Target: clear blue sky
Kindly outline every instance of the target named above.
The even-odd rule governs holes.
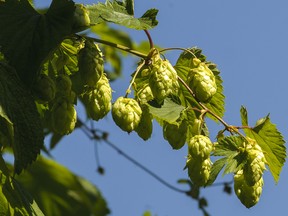
[[[199,1],[183,0],[176,1],[172,0],[135,0],[135,9],[137,16],[141,16],[149,8],[159,8],[158,26],[151,31],[154,42],[162,47],[187,47],[196,46],[202,49],[205,55],[219,66],[224,83],[224,92],[226,96],[226,113],[224,118],[229,124],[240,125],[240,118],[239,109],[242,104],[248,109],[250,123],[254,124],[256,120],[269,114],[272,119],[287,140],[288,110],[287,95],[288,69],[285,64],[288,60],[288,24],[288,2],[284,0],[273,1],[263,0],[248,1],[214,0]],[[52,153],[58,161],[97,185],[106,199],[112,212],[111,216],[140,216],[146,210],[150,210],[154,215],[163,216],[198,216],[203,214],[198,210],[197,203],[184,195],[171,190],[161,184],[124,158],[104,143],[99,143],[100,160],[106,171],[105,175],[101,176],[95,172],[96,167],[93,143],[89,140],[79,131],[75,131],[72,135],[66,137],[63,141]],[[186,189],[183,185],[177,185],[176,181],[181,178],[187,178],[187,173],[183,170],[187,148],[174,152],[162,137],[162,131],[156,122],[152,137],[148,142],[144,142],[134,134],[127,135],[116,127],[110,116],[94,126],[111,132],[110,138],[113,143],[166,180],[179,188]],[[288,210],[287,194],[288,190],[288,177],[287,166],[284,166],[279,182],[276,186],[269,172],[265,172],[264,177],[265,185],[260,201],[256,206],[248,210],[238,200],[235,195],[228,196],[222,192],[222,187],[215,187],[202,190],[202,195],[208,199],[209,205],[208,210],[212,216],[237,216],[250,215],[257,216],[284,215]],[[135,58],[127,58],[125,64],[122,78],[111,85],[115,91],[113,96],[114,100],[125,92],[130,74],[134,69]],[[136,31],[127,30],[135,41],[146,40],[144,33]],[[212,140],[221,126],[209,122]],[[171,52],[168,57],[174,64],[180,52]],[[219,182],[231,180],[233,176],[230,175],[224,178],[218,177]],[[92,3],[97,1],[80,1],[76,3]],[[78,109],[81,116],[81,106]]]

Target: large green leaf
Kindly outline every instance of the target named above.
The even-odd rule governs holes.
[[[10,177],[9,173],[1,154],[0,157],[0,215],[8,215],[31,216],[45,216],[39,208],[35,201],[29,194],[25,192],[21,186],[14,178]]]
[[[39,115],[34,101],[31,95],[20,80],[17,75],[14,69],[9,66],[4,62],[0,62],[0,102],[1,112],[2,118],[4,112],[13,124],[14,136],[12,146],[14,152],[15,164],[15,171],[18,175],[29,164],[36,159],[37,156],[40,152],[40,150],[43,145],[44,136],[43,133],[43,127],[41,124],[41,120]],[[10,127],[10,131],[12,130]]]
[[[147,11],[139,18],[134,17],[133,1],[123,1],[123,2],[112,0],[114,1],[108,1],[108,0],[104,3],[100,3],[86,6],[89,12],[90,19],[92,24],[98,24],[106,21],[115,23],[126,27],[135,29],[139,30],[150,29],[154,27],[158,24],[156,17],[158,10],[156,9],[151,9]]]
[[[280,173],[285,162],[286,158],[286,151],[285,142],[282,135],[278,130],[275,125],[270,121],[269,114],[266,117],[258,120],[256,124],[253,128],[248,128],[244,129],[247,136],[251,138],[256,140],[257,144],[259,144],[263,151],[266,159],[267,163],[276,183],[278,182]],[[241,111],[242,123],[248,123],[247,110],[242,106]]]
[[[0,29],[2,29],[0,36],[0,43],[1,51],[9,61],[10,64],[15,68],[21,79],[26,85],[31,86],[31,85],[37,76],[41,64],[51,51],[62,41],[64,37],[70,34],[72,26],[74,10],[74,2],[67,0],[53,0],[49,9],[45,15],[37,13],[27,0],[10,0],[8,1],[0,1]]]
[[[24,173],[17,177],[17,179],[23,186],[35,199],[41,209],[46,216],[65,215],[73,216],[86,215],[93,215],[102,216],[110,214],[106,204],[106,203],[98,189],[86,180],[72,173],[66,168],[52,160],[41,157],[40,156],[39,159]]]

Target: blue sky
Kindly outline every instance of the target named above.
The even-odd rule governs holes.
[[[288,2],[283,0],[274,1],[262,0],[247,1],[213,0],[194,1],[188,0],[161,0],[135,0],[135,7],[136,15],[140,16],[149,8],[159,8],[158,20],[160,24],[150,32],[155,43],[163,47],[187,47],[196,46],[202,49],[207,58],[217,64],[224,82],[224,92],[226,96],[226,112],[224,118],[227,123],[234,125],[240,125],[240,106],[244,105],[248,110],[250,124],[270,113],[271,121],[274,122],[287,140],[288,111],[287,92],[288,70],[285,65],[288,60],[288,30],[287,26],[288,16],[287,10]],[[198,210],[197,203],[184,195],[171,190],[161,184],[124,158],[104,143],[98,143],[98,147],[101,163],[106,172],[104,176],[100,176],[96,171],[94,148],[95,143],[86,138],[80,131],[76,131],[65,138],[52,153],[59,162],[97,185],[106,199],[112,212],[111,216],[140,216],[146,210],[150,210],[154,215],[163,216],[197,216],[203,214]],[[187,172],[182,170],[185,164],[186,148],[174,152],[169,145],[162,137],[162,130],[155,122],[153,136],[148,142],[144,142],[134,134],[127,135],[115,126],[109,114],[107,118],[95,124],[95,127],[110,131],[110,140],[120,148],[172,184],[183,189],[188,189],[176,183],[179,178],[187,178]],[[269,172],[265,172],[264,177],[265,184],[260,201],[256,206],[248,210],[240,202],[234,194],[230,196],[222,192],[222,187],[212,187],[201,191],[202,195],[206,197],[209,203],[208,211],[214,216],[240,216],[247,215],[260,216],[281,215],[288,210],[287,195],[288,189],[287,185],[288,177],[287,167],[285,165],[276,186]],[[135,58],[129,57],[125,60],[123,76],[111,85],[115,91],[113,96],[114,100],[119,96],[123,95],[128,85],[130,73],[134,70]],[[132,30],[122,29],[128,32],[135,41],[146,40],[144,33]],[[222,126],[209,121],[212,141]],[[168,59],[174,64],[179,54],[176,50],[167,55]],[[223,178],[219,176],[217,181],[221,182],[232,180],[232,175]],[[97,1],[80,1],[76,3],[92,3]],[[78,106],[79,114],[83,116],[82,108]]]

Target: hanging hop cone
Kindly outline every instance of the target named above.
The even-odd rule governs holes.
[[[262,188],[264,184],[263,178],[261,177],[259,181],[254,184],[253,186],[249,186],[246,181],[245,179],[243,170],[239,170],[234,176],[234,189],[235,193],[243,205],[249,208],[253,206],[258,203],[259,200],[262,193]]]
[[[152,58],[152,63],[150,66],[150,72],[151,74],[149,80],[149,85],[152,91],[153,95],[156,100],[161,102],[162,101],[169,95],[173,93],[177,93],[179,88],[179,85],[177,77],[177,73],[173,67],[168,60],[162,60],[159,53],[156,53]]]
[[[64,96],[69,95],[72,89],[72,82],[69,76],[65,74],[60,74],[62,75],[58,75],[57,79],[56,77],[57,94],[60,95]]]
[[[166,139],[169,143],[173,149],[181,149],[184,145],[186,141],[187,129],[187,122],[184,120],[183,119],[180,123],[176,124],[169,124],[168,122],[164,122],[163,129],[163,133],[164,139]]]
[[[211,152],[213,149],[213,145],[209,137],[207,137],[203,135],[194,135],[188,142],[188,150],[190,155],[194,158],[196,158],[200,160],[204,160],[208,158],[209,157]]]
[[[197,67],[193,68],[190,72],[188,76],[188,84],[189,86],[196,96],[197,99],[202,102],[207,102],[216,94],[217,90],[216,80],[214,75],[213,73],[204,62],[197,64]]]
[[[142,107],[141,105],[142,113],[140,122],[137,127],[136,129],[135,127],[135,132],[137,132],[138,136],[142,138],[142,139],[146,141],[147,140],[151,137],[152,132],[153,128],[152,120],[153,120],[151,113],[150,115],[149,108],[147,106],[143,105]]]
[[[33,93],[36,98],[37,102],[41,103],[45,103],[50,101],[54,99],[55,98],[56,90],[56,86],[54,81],[48,75],[44,74],[40,74],[40,75],[33,87]]]
[[[88,87],[84,90],[84,92],[81,96],[84,106],[85,104],[86,111],[89,117],[90,117],[94,120],[98,121],[100,119],[104,118],[111,109],[112,91],[111,87],[110,86],[109,81],[105,75],[103,74],[100,80],[99,80],[94,88]]]
[[[75,4],[75,9],[74,13],[73,22],[72,32],[79,32],[85,30],[90,27],[90,23],[89,12],[84,6],[83,4]]]
[[[188,155],[186,163],[186,167],[188,168],[188,173],[189,177],[193,183],[199,187],[201,186],[205,186],[209,179],[212,165],[210,158],[208,158],[202,161],[192,157],[191,155]]]
[[[140,122],[141,118],[142,112],[141,108],[136,100],[129,98],[119,97],[116,101],[112,106],[112,115],[113,119],[117,126],[119,126],[122,130],[127,132],[129,133],[135,129],[136,129]]]
[[[85,42],[85,46],[79,51],[78,62],[79,72],[84,86],[87,85],[90,87],[95,87],[96,84],[103,74],[104,70],[104,64],[103,55],[101,51],[97,45],[91,40],[87,39]]]
[[[73,104],[68,101],[64,99],[59,99],[53,104],[50,115],[51,125],[52,130],[56,133],[59,134],[63,135],[71,133],[74,130],[77,119],[77,114]]]
[[[262,150],[260,146],[256,143],[249,148],[247,148],[248,158],[246,165],[244,167],[245,179],[248,185],[251,186],[255,185],[258,181],[262,178],[264,170],[266,169],[265,166],[266,160]]]

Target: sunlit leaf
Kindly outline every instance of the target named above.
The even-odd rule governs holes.
[[[149,110],[150,112],[157,121],[161,124],[161,122],[166,121],[169,123],[174,123],[179,118],[181,113],[184,109],[184,107],[178,104],[177,104],[170,99],[165,99],[164,102],[164,104],[160,107],[159,108],[149,105]]]
[[[31,197],[14,178],[10,177],[9,172],[1,155],[0,156],[0,215],[8,215],[31,216],[45,216],[39,208],[34,199],[31,198]]]
[[[276,183],[278,182],[280,173],[285,162],[286,158],[286,151],[285,142],[281,133],[277,129],[275,124],[271,123],[269,115],[264,118],[258,120],[255,127],[251,128],[244,129],[247,136],[256,140],[257,144],[259,144],[262,149],[266,159],[267,163]]]
[[[23,186],[35,199],[41,209],[46,216],[63,215],[75,216],[84,215],[94,215],[101,216],[108,215],[109,211],[105,201],[97,188],[86,180],[72,173],[66,168],[52,160],[41,157],[25,172],[16,178]]]
[[[101,23],[105,21],[112,22],[129,28],[138,29],[136,30],[150,29],[156,26],[158,22],[156,18],[158,11],[157,9],[151,9],[147,11],[139,18],[135,18],[133,15],[132,4],[131,6],[132,1],[126,1],[128,5],[122,2],[113,0],[115,1],[106,1],[105,3],[101,3],[90,5],[86,5],[89,12],[90,19],[92,24],[97,24]]]

